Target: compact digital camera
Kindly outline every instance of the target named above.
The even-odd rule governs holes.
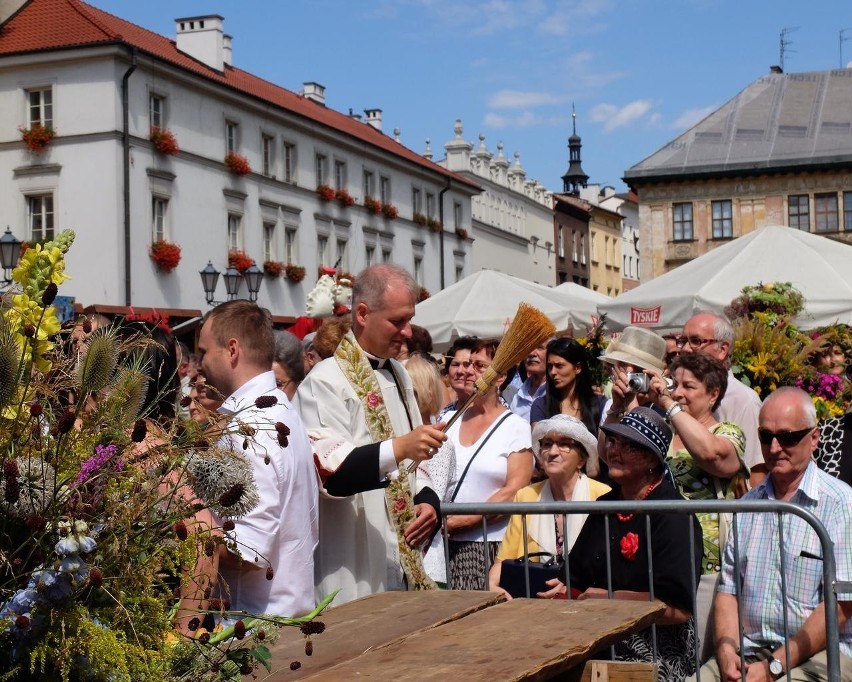
[[[640,373],[631,373],[627,374],[627,383],[629,391],[635,393],[644,393],[648,392],[650,385],[650,376],[646,373],[642,372]],[[669,391],[671,390],[674,384],[673,380],[669,376],[663,377]]]
[[[629,373],[627,376],[627,383],[629,391],[635,393],[645,393],[649,391],[650,375],[643,372],[639,373]]]

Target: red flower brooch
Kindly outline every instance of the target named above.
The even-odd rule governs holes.
[[[636,533],[628,532],[622,538],[620,542],[620,550],[622,555],[627,561],[634,561],[639,547],[639,537]]]
[[[366,400],[369,407],[374,408],[378,406],[382,401],[381,396],[375,392],[367,393]]]

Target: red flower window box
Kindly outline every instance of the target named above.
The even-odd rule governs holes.
[[[264,272],[268,275],[275,278],[280,277],[284,273],[285,267],[283,263],[276,261],[271,261],[264,261],[263,268]]]
[[[285,277],[292,282],[297,283],[301,282],[304,278],[306,274],[305,268],[301,266],[293,264],[288,264],[284,266]]]
[[[174,156],[180,151],[179,146],[173,133],[167,129],[152,127],[149,138],[152,143],[155,150],[160,153],[167,156]]]
[[[228,263],[229,267],[233,267],[241,273],[243,273],[255,264],[255,261],[245,252],[241,250],[233,250],[228,252]]]
[[[389,203],[383,203],[381,209],[383,214],[387,219],[392,220],[398,217],[398,210],[393,204]]]
[[[181,257],[181,246],[164,240],[159,240],[152,243],[150,250],[150,257],[156,264],[159,270],[163,272],[171,272],[179,264]]]
[[[42,125],[41,123],[35,123],[29,128],[19,128],[20,133],[28,151],[36,154],[40,154],[46,151],[55,136],[55,131],[51,127]]]
[[[381,213],[382,209],[382,204],[377,200],[367,195],[364,200],[363,204],[371,213],[376,214]]]
[[[345,189],[337,189],[334,194],[334,197],[342,207],[350,207],[355,204],[355,200],[349,192]]]
[[[335,199],[335,192],[333,188],[326,184],[319,184],[315,190],[319,198],[327,203]]]
[[[243,176],[249,174],[251,171],[251,167],[246,157],[230,151],[226,156],[224,160],[224,164],[234,175]]]

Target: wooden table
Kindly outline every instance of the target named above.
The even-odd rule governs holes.
[[[600,600],[564,601],[518,599],[501,604],[498,595],[485,592],[438,591],[378,594],[329,610],[322,620],[328,625],[325,633],[314,638],[314,656],[305,657],[303,641],[295,642],[287,630],[271,651],[275,672],[268,680],[307,679],[312,682],[360,679],[404,681],[461,680],[467,682],[509,680],[548,680],[581,664],[596,652],[629,634],[646,628],[665,609],[660,603]],[[300,661],[303,667],[294,673],[287,668],[291,659]]]

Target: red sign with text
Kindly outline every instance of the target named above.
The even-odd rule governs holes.
[[[630,312],[630,325],[655,325],[659,324],[661,311],[661,306],[657,306],[652,308],[641,308],[631,307]]]

